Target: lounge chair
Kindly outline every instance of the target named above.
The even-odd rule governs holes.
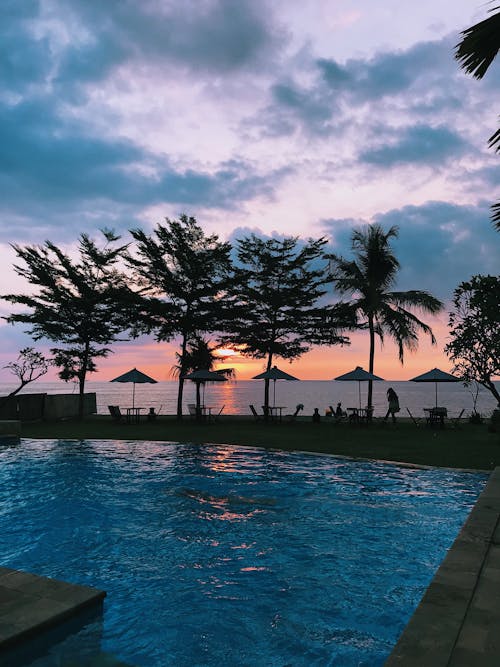
[[[420,419],[419,418],[415,418],[410,411],[409,408],[406,408],[409,415],[411,419],[415,426],[419,427],[420,423]]]
[[[262,417],[258,414],[254,406],[255,405],[250,404],[249,407],[254,417],[255,421],[261,421]]]
[[[220,409],[218,413],[212,415],[212,419],[213,421],[217,421],[219,417],[222,413],[224,409],[225,405],[224,403]]]
[[[119,406],[109,405],[108,404],[108,409],[110,414],[114,421],[118,422],[122,421],[123,417],[121,413],[120,408]]]
[[[291,421],[295,421],[300,411],[304,408],[303,404],[297,404],[297,405],[294,413],[286,416],[287,420]]]

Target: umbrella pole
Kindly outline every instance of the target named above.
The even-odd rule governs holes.
[[[275,398],[276,384],[276,380],[274,380],[273,383],[273,407],[274,407],[276,403]]]
[[[435,405],[436,409],[438,405],[437,394],[437,382],[435,382]]]
[[[133,384],[133,403],[132,407],[135,408],[135,381]]]
[[[358,385],[359,403],[359,408],[361,411],[361,390],[360,392],[361,383],[362,382],[358,381]]]

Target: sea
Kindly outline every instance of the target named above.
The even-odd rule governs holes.
[[[367,403],[367,382],[305,380],[301,381],[277,381],[274,387],[272,381],[270,388],[270,404],[283,407],[283,415],[293,413],[299,403],[303,405],[302,415],[311,415],[316,407],[321,415],[331,406],[335,407],[340,401],[344,409],[351,407],[365,407]],[[257,380],[231,380],[207,384],[202,392],[202,402],[217,412],[223,407],[223,414],[252,414],[248,405],[253,404],[259,412],[264,401],[264,382]],[[398,395],[401,408],[400,417],[408,417],[407,409],[415,416],[424,416],[423,408],[436,406],[435,384],[406,381],[385,381],[373,383],[373,400],[375,416],[385,415],[387,408],[386,390],[391,386]],[[156,412],[163,415],[176,414],[178,382],[174,381],[165,381],[154,384],[135,384],[135,405],[147,409],[154,407]],[[109,414],[108,405],[119,405],[122,409],[132,406],[133,394],[133,385],[102,381],[87,381],[86,392],[96,392],[97,414]],[[447,407],[449,415],[456,416],[463,408],[465,416],[472,413],[474,408],[472,392],[460,383],[437,383],[437,405]],[[25,387],[21,393],[78,394],[78,386],[73,383],[36,381]],[[496,405],[492,393],[481,387],[476,406],[477,410],[483,416],[490,416]],[[187,404],[195,402],[195,385],[191,382],[184,382],[183,411],[188,413]],[[0,383],[0,396],[4,396],[17,387],[14,383]]]

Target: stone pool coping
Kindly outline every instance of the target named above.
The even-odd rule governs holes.
[[[491,666],[500,666],[500,466],[491,473],[487,483],[465,523],[389,657],[384,667],[468,667],[472,665]]]
[[[8,568],[0,567],[0,656],[3,651],[63,621],[75,616],[85,608],[102,603],[106,593],[97,589],[85,586],[77,585]]]

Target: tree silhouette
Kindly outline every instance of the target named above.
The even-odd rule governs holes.
[[[19,380],[20,385],[7,396],[0,398],[0,408],[4,406],[28,384],[38,379],[47,373],[52,362],[41,353],[30,347],[20,350],[17,360],[9,363],[4,368],[9,369]]]
[[[460,284],[454,292],[453,309],[449,314],[450,335],[451,341],[445,346],[445,351],[454,363],[454,371],[468,382],[476,381],[490,391],[500,407],[500,394],[493,379],[500,375],[500,310],[499,305],[500,277],[475,275],[469,280]]]
[[[215,372],[227,378],[235,378],[235,372],[233,368],[214,369],[216,365],[222,358],[216,354],[218,347],[212,346],[203,338],[198,336],[187,345],[183,364],[184,374],[189,374],[198,370],[206,370]],[[177,351],[176,356],[178,363],[171,368],[171,374],[178,379],[181,375],[182,361],[181,356]],[[198,413],[200,409],[200,385],[205,385],[204,381],[200,382],[196,382],[196,402]]]
[[[8,302],[28,308],[28,312],[15,313],[5,318],[9,323],[27,324],[34,340],[46,339],[60,345],[51,349],[54,364],[60,368],[59,377],[65,381],[77,379],[79,384],[79,417],[83,417],[84,395],[87,374],[97,370],[96,359],[106,357],[111,351],[108,345],[117,340],[128,325],[130,314],[125,308],[127,288],[124,277],[117,265],[127,246],[114,245],[120,238],[110,231],[103,230],[105,242],[101,249],[86,233],[79,236],[78,258],[74,260],[49,240],[42,246],[12,246],[24,266],[14,264],[14,270],[39,290],[34,295],[10,294],[1,296]]]
[[[336,333],[334,318],[335,309],[320,308],[317,303],[321,296],[325,294],[325,270],[317,261],[322,257],[326,239],[310,240],[301,245],[297,237],[263,240],[253,234],[238,241],[237,264],[226,304],[226,333],[220,338],[223,344],[235,345],[241,355],[266,360],[266,370],[270,370],[276,357],[288,360],[296,359],[309,350],[312,342],[322,342],[332,344],[349,341]],[[266,415],[269,407],[269,380],[265,380],[264,405]]]
[[[169,341],[180,337],[179,366],[180,371],[177,404],[177,418],[182,419],[183,376],[187,373],[188,361],[188,346],[194,343],[203,333],[219,330],[220,299],[226,287],[231,265],[230,256],[231,244],[220,242],[217,235],[205,235],[195,218],[181,215],[178,221],[167,218],[164,225],[158,224],[151,237],[139,229],[132,229],[131,233],[137,243],[137,254],[128,256],[127,261],[133,270],[134,277],[142,298],[142,316],[137,325],[137,330],[153,332],[157,341]]]
[[[435,314],[443,308],[443,304],[437,299],[427,292],[414,290],[404,292],[391,290],[395,284],[400,265],[390,244],[390,240],[398,236],[398,227],[392,226],[386,233],[378,223],[354,230],[351,237],[354,260],[347,260],[336,254],[329,255],[331,263],[331,278],[339,293],[350,295],[354,298],[347,305],[358,320],[357,328],[369,330],[369,372],[374,372],[375,335],[383,342],[385,334],[389,335],[397,344],[400,362],[403,363],[405,348],[413,352],[418,346],[418,332],[421,331],[429,335],[434,345],[435,341],[431,328],[416,317],[408,308],[415,308],[429,314]],[[368,405],[372,406],[373,385],[370,380],[368,388]]]
[[[474,25],[462,32],[463,39],[456,47],[455,57],[460,62],[460,67],[477,79],[482,79],[495,58],[500,48],[500,11],[492,16]],[[497,230],[500,231],[500,201],[492,205],[492,219]],[[500,152],[500,128],[489,138],[489,147],[496,147],[496,152]],[[499,10],[500,6],[496,6],[489,11],[493,12]]]

